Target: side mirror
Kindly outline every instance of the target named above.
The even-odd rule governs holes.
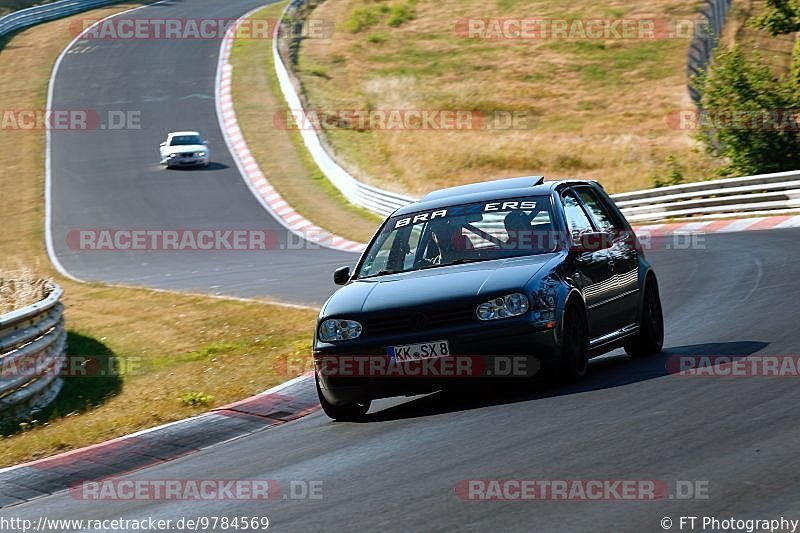
[[[163,147],[167,145],[166,141],[160,143],[160,147]]]
[[[208,145],[208,141],[207,140],[203,140],[203,144],[202,142],[203,145]]]
[[[350,280],[351,276],[350,266],[344,266],[339,268],[334,271],[333,280],[336,285],[344,285]]]
[[[589,253],[607,249],[613,247],[613,237],[611,233],[603,232],[585,232],[573,237],[573,242],[571,250],[578,253]]]

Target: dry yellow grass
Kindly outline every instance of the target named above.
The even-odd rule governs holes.
[[[50,265],[43,247],[43,190],[44,132],[0,129],[0,197],[3,201],[3,237],[0,241],[0,272],[28,267],[35,277],[53,277],[65,290],[64,300],[71,355],[110,358],[118,362],[121,375],[104,378],[68,379],[51,420],[41,419],[24,432],[0,439],[0,467],[101,441],[207,410],[210,405],[188,405],[180,397],[194,392],[213,397],[212,407],[251,395],[286,379],[285,357],[308,358],[315,311],[266,304],[72,282],[57,275]],[[15,36],[0,52],[0,100],[4,109],[44,109],[47,85],[53,62],[72,37],[69,18],[36,27]],[[123,5],[91,12],[91,18],[104,16],[131,6]]]
[[[232,94],[238,121],[250,149],[266,177],[295,210],[316,224],[340,235],[361,242],[368,241],[381,221],[380,217],[349,204],[333,185],[326,179],[311,158],[298,132],[276,126],[276,118],[285,117],[288,109],[279,88],[272,58],[272,41],[268,39],[244,39],[235,40],[230,61],[233,67]],[[250,19],[277,20],[286,4],[282,2],[268,7],[252,15]]]
[[[4,272],[0,271],[0,314],[9,312],[32,304],[46,297],[48,290],[47,284],[49,280],[44,278],[38,277],[31,271],[27,269],[23,269],[13,272]]]
[[[689,38],[600,39],[572,38],[517,40],[465,38],[456,34],[456,23],[466,18],[505,18],[573,20],[639,18],[662,21],[695,20],[697,4],[683,0],[656,0],[645,5],[621,1],[503,0],[488,3],[477,0],[341,0],[324,2],[311,13],[315,25],[335,28],[332,38],[311,36],[302,41],[297,69],[312,109],[401,109],[468,110],[488,115],[515,113],[526,118],[520,128],[459,131],[385,131],[327,128],[328,139],[341,159],[361,179],[392,189],[421,193],[431,189],[490,178],[542,173],[549,177],[598,177],[611,192],[650,186],[651,175],[661,172],[668,154],[674,154],[690,179],[709,178],[715,165],[696,146],[690,131],[675,130],[667,120],[676,110],[693,108],[685,86],[685,64]],[[389,14],[378,15],[380,21],[355,33],[350,30],[357,9],[380,13],[381,7],[405,4],[415,5],[415,18],[392,28],[388,23]]]

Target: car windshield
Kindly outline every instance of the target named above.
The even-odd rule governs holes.
[[[197,135],[179,135],[173,137],[170,144],[171,146],[175,146],[198,145],[203,144],[201,137]]]
[[[549,195],[451,206],[390,218],[369,249],[357,275],[362,278],[465,263],[553,252],[557,246]]]

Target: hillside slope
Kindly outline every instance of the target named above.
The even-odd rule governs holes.
[[[502,176],[542,173],[550,177],[574,176],[599,178],[612,192],[651,186],[652,176],[665,173],[667,156],[673,155],[685,177],[696,180],[709,175],[715,163],[694,146],[693,129],[678,127],[675,118],[680,111],[694,109],[685,86],[685,64],[690,32],[685,29],[696,20],[696,3],[683,0],[658,0],[641,7],[617,0],[588,1],[520,0],[328,0],[313,10],[310,21],[326,31],[313,32],[302,41],[297,69],[312,110],[338,117],[341,110],[383,111],[376,116],[389,121],[393,111],[401,113],[402,126],[366,127],[327,125],[327,137],[341,160],[360,179],[393,189],[419,193],[438,187]],[[405,129],[409,110],[463,112],[472,122],[464,129],[440,121],[430,129]],[[523,38],[506,38],[514,33],[481,31],[488,22],[544,20],[545,32]],[[598,36],[585,35],[597,19],[613,29]],[[633,22],[633,34],[612,30]],[[480,29],[469,36],[470,22]],[[567,34],[559,33],[558,24],[566,26]]]

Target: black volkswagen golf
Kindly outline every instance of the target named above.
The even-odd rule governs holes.
[[[327,300],[319,315],[314,342],[315,375],[320,402],[326,414],[335,419],[355,419],[365,414],[375,398],[437,391],[465,378],[530,375],[546,369],[568,381],[584,378],[590,358],[622,346],[633,357],[662,351],[663,323],[657,278],[630,226],[603,188],[594,181],[545,181],[539,176],[486,182],[440,190],[394,212],[379,229],[354,269],[343,267],[334,272],[334,282],[343,286]]]

